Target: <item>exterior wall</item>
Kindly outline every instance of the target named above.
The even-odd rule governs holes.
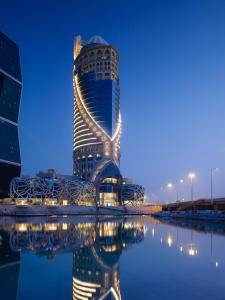
[[[18,127],[18,121],[22,84],[19,54],[19,50],[17,45],[2,33],[0,31],[0,142],[0,197],[7,196],[9,191],[9,185],[12,178],[20,175],[21,167],[21,163],[19,146]]]
[[[108,163],[112,162],[119,167],[120,161],[120,139],[121,129],[120,106],[120,93],[118,71],[118,64],[119,56],[117,50],[107,44],[91,43],[84,45],[80,38],[77,37],[75,46],[74,57],[74,94],[75,98],[74,103],[74,146],[73,150],[74,162],[74,174],[81,178],[95,182],[98,175]]]

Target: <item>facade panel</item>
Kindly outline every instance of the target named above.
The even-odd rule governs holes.
[[[20,163],[19,138],[18,140],[18,130],[17,126],[14,125],[0,119],[0,141],[4,141],[0,143],[0,159],[5,160],[16,163]]]
[[[21,91],[22,87],[21,84],[10,78],[5,75],[0,71],[0,115],[5,118],[13,122],[17,123],[18,121],[19,108],[20,104]]]
[[[21,168],[20,165],[13,165],[5,162],[1,162],[0,160],[0,198],[6,197],[9,196],[9,185],[12,179],[12,177],[16,177],[20,176],[20,172]]]
[[[19,50],[17,45],[2,33],[0,31],[0,197],[8,196],[10,182],[13,177],[20,175],[21,165],[18,130],[18,121],[22,84],[19,55]]]
[[[0,69],[4,72],[8,74],[13,77],[20,82],[22,81],[19,54],[18,46],[11,40],[5,35],[1,32],[0,33]]]

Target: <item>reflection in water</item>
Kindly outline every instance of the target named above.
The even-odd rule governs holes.
[[[215,223],[195,220],[173,219],[162,219],[159,221],[158,219],[156,224],[154,224],[151,230],[152,234],[152,238],[158,238],[161,245],[166,244],[170,247],[174,246],[179,252],[187,254],[189,256],[196,256],[199,254],[198,247],[194,240],[194,232],[206,234],[210,234],[210,256],[213,257],[213,234],[225,235],[225,223]],[[159,226],[164,224],[164,228],[169,228],[174,232],[168,231],[165,236],[165,231],[161,232],[160,233]],[[182,230],[189,230],[189,239],[184,239]],[[219,262],[215,261],[214,265],[217,269],[219,266]],[[165,224],[170,225],[166,227]]]
[[[72,300],[107,299],[121,299],[119,273],[119,259],[123,250],[129,249],[131,245],[142,242],[146,231],[143,222],[130,222],[123,220],[109,220],[105,222],[96,221],[80,223],[56,223],[52,222],[36,224],[34,223],[15,223],[11,225],[5,226],[1,232],[2,241],[4,241],[4,246],[0,246],[2,264],[0,267],[0,276],[6,278],[8,284],[3,284],[4,280],[0,282],[1,294],[6,296],[2,299],[16,299],[17,289],[17,283],[19,279],[19,263],[20,253],[29,255],[33,254],[53,259],[62,252],[69,252],[73,254],[72,279]],[[7,271],[11,274],[13,280],[8,280]],[[8,254],[4,257],[3,252]],[[16,261],[16,265],[12,264]]]
[[[73,224],[61,223],[27,224],[21,223],[23,224],[16,224],[10,228],[10,239],[9,241],[11,249],[15,251],[22,251],[35,252],[41,255],[47,255],[50,257],[54,257],[58,252],[67,251],[92,244],[95,239],[95,226],[93,223]]]
[[[20,253],[14,252],[10,247],[9,242],[10,236],[9,232],[7,232],[0,230],[0,298],[6,300],[11,300],[16,299],[19,274],[20,264]]]
[[[96,228],[96,241],[90,246],[78,249],[74,253],[73,278],[73,300],[84,299],[91,299],[95,300],[100,299],[121,299],[119,283],[119,259],[123,249],[127,249],[128,245],[142,241],[145,233],[145,226],[141,223],[122,223],[109,222],[98,224]]]
[[[172,220],[164,222],[150,218],[100,218],[56,217],[47,219],[44,222],[34,218],[29,221],[20,218],[3,221],[0,217],[0,236],[0,299],[7,300],[87,300],[112,299],[116,300],[177,299],[187,300],[192,299],[223,299],[224,292],[225,264],[224,252],[225,242],[225,224],[209,224],[202,222],[191,222]],[[137,244],[141,246],[134,247]]]

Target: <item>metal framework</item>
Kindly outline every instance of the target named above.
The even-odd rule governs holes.
[[[37,177],[16,177],[11,181],[10,188],[10,197],[16,199],[25,199],[38,198],[45,199],[47,198],[61,200],[68,200],[69,204],[77,205],[82,202],[91,202],[95,203],[96,191],[94,186],[92,183],[74,178],[59,178],[53,179]]]
[[[138,206],[143,205],[144,202],[145,190],[142,186],[135,184],[126,184],[122,186],[122,199],[125,206]]]

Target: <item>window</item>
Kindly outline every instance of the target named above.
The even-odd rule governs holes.
[[[103,74],[102,73],[98,73],[97,76],[97,78],[102,78]]]

